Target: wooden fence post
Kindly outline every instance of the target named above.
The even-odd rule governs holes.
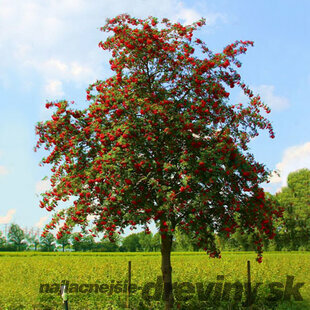
[[[130,308],[130,299],[131,283],[131,261],[129,261],[128,264],[128,279],[127,294],[127,301],[126,308]]]
[[[248,305],[249,309],[252,309],[252,299],[251,292],[252,294],[251,283],[251,276],[250,265],[250,261],[247,261],[247,307]]]

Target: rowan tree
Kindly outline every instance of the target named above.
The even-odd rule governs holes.
[[[162,270],[164,285],[164,298],[167,310],[173,305],[170,256],[173,236],[176,227],[191,236],[200,248],[205,250],[213,257],[219,257],[220,253],[216,245],[214,234],[225,235],[228,239],[239,227],[243,233],[252,234],[259,262],[262,258],[262,239],[274,237],[273,218],[281,215],[281,211],[266,199],[261,183],[267,181],[269,173],[264,164],[258,163],[248,149],[248,143],[262,129],[267,129],[272,139],[274,135],[271,123],[262,115],[262,111],[269,113],[269,108],[246,86],[237,70],[242,65],[236,56],[246,52],[248,46],[254,45],[252,41],[238,41],[225,47],[221,53],[213,53],[202,40],[193,37],[194,31],[206,24],[204,19],[187,26],[164,19],[160,23],[157,18],[137,19],[124,14],[108,20],[101,30],[112,34],[98,46],[112,53],[110,64],[114,74],[108,79],[95,81],[86,91],[89,105],[86,109],[71,109],[68,100],[48,102],[45,107],[56,109],[50,121],[37,123],[36,130],[39,137],[36,149],[43,145],[50,153],[41,163],[52,165],[51,190],[44,193],[40,206],[56,213],[50,224],[46,226],[45,233],[62,223],[58,232],[58,239],[65,233],[70,233],[75,226],[81,226],[81,237],[90,223],[89,215],[93,215],[95,228],[90,231],[95,235],[100,232],[113,241],[114,233],[123,233],[124,227],[142,225],[148,234],[151,221],[157,222],[161,238]],[[229,89],[239,87],[248,98],[246,103],[231,103]],[[70,208],[58,209],[59,202],[68,200],[71,196],[76,199]]]

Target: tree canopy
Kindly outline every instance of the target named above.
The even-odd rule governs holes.
[[[16,224],[11,224],[9,230],[8,235],[8,241],[15,245],[19,251],[20,250],[26,247],[25,239],[25,235],[23,230]]]
[[[310,170],[305,168],[293,172],[288,175],[287,182],[287,186],[282,188],[280,192],[275,195],[274,197],[284,209],[283,218],[283,223],[279,227],[280,233],[278,237],[279,238],[278,242],[289,249],[294,250],[298,250],[300,246],[305,248],[310,246]]]

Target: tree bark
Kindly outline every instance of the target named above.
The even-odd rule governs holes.
[[[161,266],[164,286],[163,299],[165,303],[165,310],[169,310],[172,309],[174,302],[172,287],[172,277],[171,256],[172,240],[172,236],[165,236],[167,237],[161,239],[161,251],[162,261]]]

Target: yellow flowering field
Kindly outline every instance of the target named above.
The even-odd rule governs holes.
[[[127,297],[128,261],[131,261],[131,284],[132,292],[129,300],[131,309],[164,309],[161,300],[162,287],[160,266],[161,258],[160,253],[84,253],[0,252],[0,309],[63,309],[62,299],[58,292],[61,283],[66,284],[68,289],[68,299],[69,309],[125,309]],[[247,261],[250,261],[251,270],[252,304],[252,309],[310,309],[310,257],[309,252],[268,252],[264,253],[263,263],[259,264],[255,261],[256,254],[249,252],[223,252],[221,260],[210,258],[203,252],[173,252],[172,257],[173,277],[176,309],[243,309],[247,304]]]

